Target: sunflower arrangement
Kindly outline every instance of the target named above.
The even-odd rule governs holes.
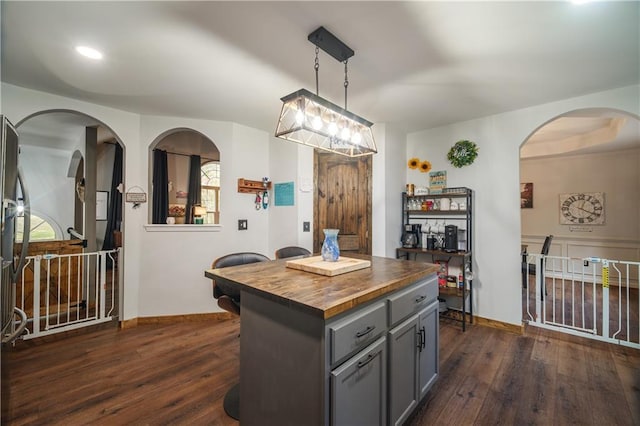
[[[454,145],[447,154],[447,158],[454,167],[459,168],[468,165],[472,164],[476,158],[478,154],[478,147],[474,142],[466,140],[460,140],[454,144]]]
[[[408,163],[407,163],[409,168],[414,170],[417,169],[421,172],[423,173],[427,173],[428,172],[432,169],[432,165],[429,161],[425,160],[421,160],[416,157],[412,157],[414,158],[409,159]]]
[[[421,162],[419,166],[420,172],[425,173],[429,172],[432,168],[432,164],[429,161],[425,160]]]
[[[408,163],[408,167],[411,169],[417,169],[420,165],[421,163],[419,159],[414,157],[414,158],[409,159]]]

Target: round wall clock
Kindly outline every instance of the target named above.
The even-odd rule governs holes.
[[[578,193],[560,194],[560,224],[600,225],[604,224],[604,194],[601,192],[593,193]]]

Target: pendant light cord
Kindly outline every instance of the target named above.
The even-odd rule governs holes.
[[[316,83],[316,95],[319,96],[319,63],[318,56],[319,48],[320,47],[316,46],[315,51],[315,64],[314,64]]]
[[[347,91],[349,83],[348,78],[348,72],[347,68],[348,60],[347,58],[344,62],[345,68],[345,77],[344,84],[345,94],[345,98],[344,105],[345,103],[344,109],[347,110]]]

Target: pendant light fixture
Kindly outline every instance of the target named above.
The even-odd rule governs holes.
[[[375,154],[377,151],[371,128],[373,123],[347,110],[347,91],[349,83],[347,69],[348,59],[354,55],[354,51],[323,27],[319,27],[307,37],[316,46],[315,53],[316,95],[305,89],[301,89],[281,98],[283,105],[275,133],[276,137],[343,155],[353,157]],[[345,76],[344,84],[345,96],[345,104],[343,108],[319,96],[318,91],[318,73],[319,69],[318,54],[319,48],[344,64]]]

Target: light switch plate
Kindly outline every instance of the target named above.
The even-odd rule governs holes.
[[[303,223],[303,232],[310,232],[310,222],[306,221],[304,222]]]
[[[245,219],[240,219],[242,220],[238,220],[238,230],[247,230],[248,228],[248,221]]]

